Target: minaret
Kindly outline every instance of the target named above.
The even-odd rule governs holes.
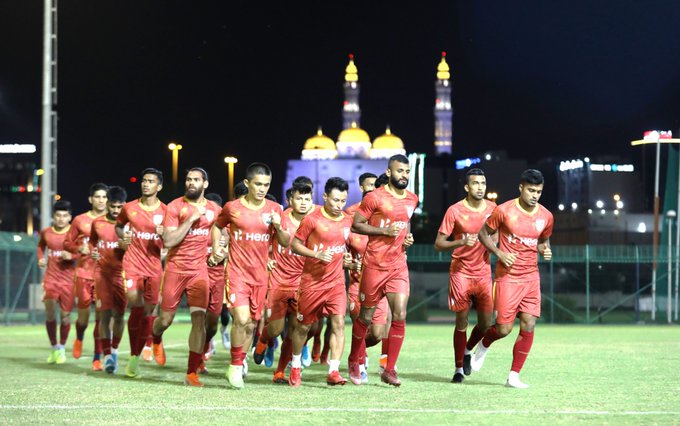
[[[345,82],[343,86],[345,97],[343,108],[343,130],[352,127],[353,123],[355,127],[360,127],[360,123],[361,113],[359,105],[359,95],[358,72],[353,60],[355,55],[351,54],[349,56],[349,63],[345,70]]]
[[[437,68],[437,79],[435,83],[436,95],[436,101],[434,110],[435,118],[435,155],[452,154],[452,120],[453,112],[451,106],[451,92],[449,67],[446,61],[446,52],[442,52],[441,61]]]

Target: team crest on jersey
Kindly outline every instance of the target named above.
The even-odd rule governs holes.
[[[410,206],[408,206],[406,207],[407,213],[409,218],[412,218],[411,217],[414,212],[414,207]]]
[[[96,308],[100,309],[102,305],[102,303],[101,299],[97,299],[95,303]]]
[[[131,279],[127,279],[126,282],[126,286],[129,290],[130,289],[133,287],[134,283],[135,282]]]
[[[539,232],[543,230],[545,226],[545,220],[543,219],[537,219],[535,222],[535,224],[536,228]]]
[[[229,298],[231,303],[231,304],[235,303],[236,299],[236,294],[231,294]]]
[[[211,222],[213,221],[214,217],[214,211],[210,210],[207,210],[205,214],[208,221]]]
[[[152,219],[154,224],[154,225],[158,226],[162,224],[163,220],[163,215],[161,214],[154,214]]]
[[[362,291],[359,296],[360,296],[360,300],[362,303],[365,299],[365,295]]]
[[[267,318],[270,318],[272,313],[272,312],[271,308],[267,308],[266,312]]]
[[[130,213],[130,217],[134,217],[139,213],[136,211],[131,211]]]
[[[302,322],[304,318],[303,314],[302,314],[298,312],[297,315],[297,320],[301,322],[301,320]]]
[[[263,222],[267,225],[271,224],[272,220],[271,213],[262,213],[261,215]]]
[[[346,241],[349,237],[350,233],[350,228],[348,227],[344,227],[343,230],[344,234],[344,238]]]
[[[352,303],[351,301],[349,310],[352,311],[353,311],[355,307],[355,303],[353,301]]]

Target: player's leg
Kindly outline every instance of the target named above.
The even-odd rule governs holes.
[[[477,324],[473,328],[468,339],[465,349],[463,364],[464,375],[470,375],[472,370],[471,363],[472,356],[474,355],[473,350],[482,340],[486,332],[492,324],[493,318],[493,303],[489,303],[487,308],[484,306],[476,299],[477,319]]]
[[[294,328],[289,334],[291,339],[292,345],[291,372],[289,379],[289,385],[296,387],[301,385],[301,372],[302,366],[301,357],[302,349],[307,338],[308,331],[311,327],[311,323],[307,324],[299,321]]]
[[[154,277],[145,277],[143,284],[143,289],[139,290],[143,292],[144,308],[144,318],[142,322],[142,328],[139,335],[138,347],[141,348],[141,358],[145,361],[150,362],[153,358],[153,323],[158,315],[159,307],[160,292],[162,280],[162,276],[156,276]]]
[[[274,373],[273,382],[281,384],[288,383],[288,379],[285,378],[285,370],[287,366],[292,360],[292,354],[293,350],[292,343],[292,336],[297,325],[296,312],[297,307],[295,306],[295,312],[289,313],[288,317],[286,334],[283,340],[277,367]]]
[[[231,331],[231,361],[227,375],[227,379],[232,387],[239,389],[243,387],[243,373],[245,353],[252,340],[252,335],[255,325],[251,318],[250,304],[244,304],[246,305],[236,306],[231,309],[232,319],[233,319]]]
[[[230,331],[229,333],[228,327],[230,320],[230,315],[229,310],[226,303],[223,303],[220,319],[221,325],[221,330],[222,342],[225,349],[229,350],[231,347]]]
[[[101,341],[104,359],[104,370],[110,374],[114,373],[115,368],[115,364],[111,354],[111,339],[112,335],[111,330],[111,321],[113,316],[112,309],[105,307],[99,309],[100,316],[99,331],[99,339]]]
[[[165,271],[162,279],[160,291],[161,297],[160,312],[153,322],[152,327],[152,349],[155,361],[159,366],[164,366],[166,362],[166,356],[162,339],[163,334],[171,325],[174,319],[175,314],[189,281],[189,277],[170,271]]]
[[[126,278],[125,282],[126,288],[126,297],[130,312],[127,323],[128,333],[130,348],[130,357],[139,357],[142,349],[139,345],[141,335],[145,327],[144,322],[144,301],[141,293],[138,288],[143,285],[143,279],[135,278]]]
[[[318,323],[319,325],[319,332],[324,329],[324,322],[326,326],[323,335],[323,347],[319,359],[319,364],[326,365],[328,362],[328,357],[330,349],[330,342],[331,326],[329,322],[326,322],[324,318],[321,318]]]
[[[379,363],[379,374],[383,373],[387,364],[387,356],[389,345],[389,331],[392,320],[392,315],[391,311],[388,305],[387,314],[387,318],[385,326],[385,330],[383,336],[381,344],[381,353]]]
[[[527,358],[533,343],[534,335],[534,330],[537,317],[527,313],[521,312],[518,314],[520,321],[520,330],[513,348],[513,360],[511,369],[506,383],[508,387],[521,388],[527,388],[528,386],[520,380],[519,374]]]
[[[327,379],[327,384],[332,385],[344,385],[347,381],[338,373],[345,341],[344,332],[344,314],[330,314],[327,321],[332,324],[332,330],[330,338],[330,352],[329,367]]]
[[[191,277],[186,289],[187,301],[191,317],[191,329],[188,340],[189,350],[187,370],[184,383],[190,386],[202,387],[203,386],[198,377],[197,372],[203,360],[203,352],[206,336],[206,313],[209,303],[209,298],[210,286],[207,271],[203,272]],[[215,330],[218,316],[216,312],[214,316]]]
[[[389,292],[387,297],[392,315],[392,320],[389,333],[389,340],[387,364],[385,370],[381,376],[381,380],[386,383],[395,386],[400,386],[401,383],[397,377],[395,368],[405,336],[405,323],[409,293],[393,293]]]
[[[82,354],[82,347],[84,338],[84,334],[88,326],[90,313],[90,306],[92,302],[91,293],[89,289],[90,281],[76,277],[75,282],[77,301],[76,340],[74,341],[72,350],[74,359],[79,359]]]
[[[57,341],[56,318],[56,299],[52,298],[44,298],[45,312],[46,319],[45,324],[47,333],[51,347],[51,351],[49,356],[46,361],[51,364],[56,364],[59,350],[59,347]]]
[[[468,319],[469,309],[464,309],[455,312],[455,327],[453,335],[453,344],[454,352],[455,370],[454,375],[451,381],[453,383],[462,383],[464,379],[464,363],[465,349],[467,342],[467,335]]]

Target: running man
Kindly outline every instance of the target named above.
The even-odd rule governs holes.
[[[361,308],[358,318],[353,322],[351,351],[349,358],[349,373],[353,383],[362,382],[358,363],[366,334],[380,300],[386,295],[393,316],[389,333],[388,357],[385,370],[381,374],[381,381],[394,386],[400,386],[395,367],[404,338],[406,311],[410,292],[408,271],[404,246],[409,246],[414,242],[409,230],[409,221],[418,204],[418,197],[407,189],[410,172],[409,160],[402,155],[395,155],[389,159],[386,174],[388,183],[368,194],[355,214],[352,227],[353,232],[370,236],[364,255],[360,291]]]
[[[76,323],[76,339],[72,346],[73,356],[76,360],[81,357],[84,334],[89,323],[90,305],[95,302],[94,287],[94,270],[95,262],[91,257],[88,243],[93,220],[106,214],[106,195],[108,188],[104,183],[97,183],[90,186],[88,201],[91,205],[91,210],[77,216],[73,221],[64,242],[64,248],[73,254],[77,256],[77,260],[75,276],[75,282],[78,316]],[[99,334],[99,310],[95,308],[95,314],[96,320],[93,332],[94,342],[94,355],[92,365],[94,372],[103,370],[100,359],[102,350]]]
[[[226,291],[228,304],[233,318],[231,333],[231,361],[227,374],[227,378],[231,388],[240,389],[244,387],[244,362],[247,351],[253,340],[253,332],[261,316],[265,304],[268,280],[267,261],[273,238],[277,238],[281,244],[286,245],[290,237],[281,227],[281,219],[282,209],[280,205],[265,198],[271,183],[271,171],[267,165],[262,163],[254,163],[248,166],[244,182],[248,188],[247,196],[226,203],[216,220],[211,230],[212,252],[208,262],[210,266],[220,262],[223,251],[219,244],[223,228],[228,227],[229,236]]]
[[[537,254],[541,254],[546,261],[552,258],[549,238],[553,229],[553,215],[544,207],[538,203],[543,190],[544,178],[539,170],[529,169],[520,174],[519,197],[499,205],[493,212],[479,233],[479,239],[485,247],[497,257],[494,291],[494,306],[497,313],[496,324],[488,329],[477,348],[471,361],[472,371],[480,371],[489,347],[493,342],[506,336],[512,331],[515,318],[520,317],[520,330],[513,349],[513,361],[506,385],[515,388],[525,388],[529,386],[520,380],[519,374],[532,346],[536,319],[540,317],[541,309],[541,296]],[[490,236],[498,233],[498,247]]]
[[[367,193],[372,191],[376,188],[375,184],[377,177],[374,173],[367,172],[360,175],[358,179],[359,188],[363,197]],[[362,201],[360,201],[346,208],[345,212],[352,218],[359,207]]]
[[[64,344],[65,346],[71,326],[70,317],[75,298],[73,280],[75,269],[74,257],[70,252],[64,249],[64,240],[70,228],[71,214],[71,203],[65,200],[55,202],[53,209],[53,222],[51,227],[46,228],[41,231],[37,250],[38,264],[39,268],[46,268],[43,278],[43,301],[45,305],[46,319],[46,328],[52,350],[46,362],[52,364],[63,364],[66,360]],[[59,303],[60,317],[59,343],[57,343],[56,316],[56,307]]]
[[[125,373],[129,377],[138,377],[140,355],[146,352],[148,360],[151,360],[152,348],[145,346],[147,339],[151,334],[154,317],[153,312],[159,301],[160,285],[163,273],[161,259],[163,227],[162,225],[167,207],[157,196],[163,186],[163,172],[153,168],[148,168],[142,171],[140,198],[125,204],[117,219],[115,227],[117,235],[122,238],[127,246],[123,259],[123,270],[127,299],[130,309],[130,315],[128,319],[128,331],[130,343],[130,357]],[[164,351],[158,350],[156,361],[159,365],[165,365]]]
[[[324,206],[309,214],[301,221],[291,245],[293,252],[306,257],[300,281],[297,313],[292,330],[293,351],[289,381],[290,386],[298,387],[301,383],[301,358],[302,348],[308,336],[309,328],[323,316],[327,314],[331,328],[329,371],[326,379],[327,385],[343,385],[347,382],[339,373],[340,361],[344,347],[344,322],[347,300],[345,292],[345,278],[343,269],[352,219],[343,213],[347,198],[348,184],[342,178],[333,177],[326,182],[324,190]]]
[[[91,233],[88,243],[90,247],[90,255],[96,263],[94,273],[96,304],[100,314],[100,336],[104,358],[104,370],[111,375],[117,373],[118,367],[118,347],[124,331],[124,315],[127,303],[123,278],[123,271],[122,262],[126,247],[116,232],[115,228],[116,220],[126,202],[127,194],[123,188],[118,186],[110,186],[107,192],[106,215],[99,217],[92,222]]]
[[[464,188],[467,194],[465,198],[449,207],[444,217],[434,244],[436,251],[451,251],[451,259],[449,281],[449,307],[456,315],[453,340],[455,367],[452,383],[462,383],[466,375],[471,375],[470,363],[472,351],[491,324],[493,314],[492,281],[489,254],[483,245],[478,240],[478,233],[496,206],[493,202],[485,200],[486,188],[486,180],[483,170],[474,167],[466,173],[466,182]],[[469,341],[467,337],[468,316],[473,300],[477,311],[477,323],[471,333]]]
[[[192,324],[189,336],[189,353],[187,371],[184,382],[188,386],[203,387],[197,373],[202,361],[205,336],[205,320],[209,299],[209,281],[206,261],[207,257],[206,248],[210,239],[210,229],[220,210],[216,204],[204,198],[204,193],[209,183],[207,172],[198,166],[188,170],[185,180],[185,195],[172,201],[167,208],[163,224],[163,244],[169,249],[161,288],[161,297],[160,314],[153,323],[154,352],[163,351],[162,359],[166,357],[161,346],[163,333],[172,323],[183,294],[186,294]]]

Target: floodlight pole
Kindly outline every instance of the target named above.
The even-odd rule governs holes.
[[[56,111],[57,95],[57,0],[44,0],[43,68],[42,119],[41,152],[41,167],[43,171],[40,187],[40,225],[42,229],[50,226],[52,218],[52,204],[55,200],[57,176],[57,115]]]
[[[656,136],[656,153],[655,172],[654,195],[654,215],[653,238],[653,252],[652,275],[652,283],[651,294],[652,298],[651,315],[651,320],[655,322],[656,316],[656,296],[657,264],[659,231],[658,227],[659,215],[659,184],[660,162],[660,138],[658,134]]]

